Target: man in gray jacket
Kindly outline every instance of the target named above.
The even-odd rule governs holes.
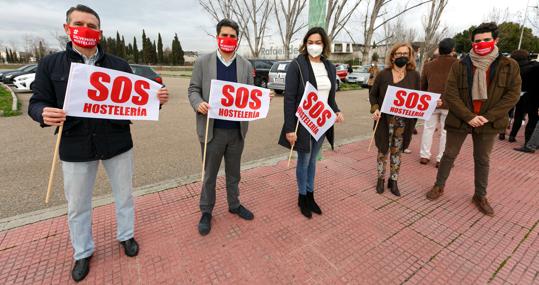
[[[198,228],[200,235],[207,235],[211,229],[212,211],[214,207],[216,194],[215,190],[217,176],[223,156],[225,161],[226,185],[229,212],[235,214],[246,220],[251,220],[255,217],[250,211],[240,204],[238,186],[240,179],[241,156],[243,151],[245,138],[248,128],[248,122],[241,122],[215,119],[210,119],[208,127],[208,138],[205,168],[205,172],[200,199],[200,208],[202,215]],[[209,54],[200,57],[195,63],[188,91],[189,101],[196,113],[197,133],[203,152],[205,138],[207,115],[209,107],[210,81],[214,79],[253,85],[254,81],[251,63],[236,53],[239,30],[238,24],[231,20],[223,19],[217,25],[217,34],[218,50]]]

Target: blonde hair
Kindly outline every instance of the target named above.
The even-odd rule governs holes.
[[[394,64],[392,61],[395,54],[398,49],[402,47],[407,47],[409,52],[409,59],[407,64],[406,65],[406,69],[409,70],[416,70],[415,54],[414,50],[411,45],[410,43],[404,42],[400,42],[395,44],[394,44],[391,50],[388,54],[385,59],[385,67],[390,69],[393,68]]]

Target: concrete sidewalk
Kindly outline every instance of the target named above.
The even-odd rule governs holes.
[[[200,217],[198,206],[200,182],[136,198],[137,214],[136,237],[142,248],[137,258],[127,258],[115,238],[114,205],[106,205],[94,209],[94,236],[96,247],[89,275],[83,283],[96,284],[448,284],[539,284],[539,155],[519,153],[511,149],[517,145],[497,141],[491,160],[489,199],[497,215],[492,218],[483,215],[470,203],[473,192],[473,163],[470,137],[465,143],[442,197],[434,203],[425,199],[425,194],[434,182],[436,171],[433,163],[425,166],[418,163],[419,136],[414,136],[411,155],[403,154],[403,164],[399,184],[403,196],[398,198],[388,193],[376,194],[375,151],[367,152],[368,141],[355,142],[324,153],[324,159],[317,164],[316,197],[324,213],[308,221],[299,213],[294,168],[287,169],[286,161],[245,171],[241,183],[242,203],[255,212],[255,221],[247,222],[227,212],[224,178],[218,179],[218,203],[215,208],[212,232],[206,237],[199,236],[196,226]],[[72,254],[65,215],[32,224],[0,232],[0,284],[71,284]]]

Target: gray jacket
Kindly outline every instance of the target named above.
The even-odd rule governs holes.
[[[208,102],[209,98],[211,84],[211,80],[217,79],[217,51],[204,55],[197,59],[196,63],[194,65],[191,79],[188,90],[188,95],[190,103],[196,114],[197,134],[201,143],[203,143],[205,138],[205,131],[207,116],[196,111],[200,103],[204,102]],[[252,72],[253,68],[250,62],[237,54],[236,59],[237,73],[238,83],[254,85],[254,80],[253,74]],[[213,130],[214,120],[210,118],[208,133],[208,143],[213,139]],[[248,122],[240,122],[242,138],[245,139],[248,128]]]

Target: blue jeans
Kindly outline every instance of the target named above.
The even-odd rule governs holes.
[[[68,162],[62,161],[62,165],[64,178],[64,190],[68,205],[68,221],[71,241],[74,253],[74,259],[77,260],[91,256],[94,251],[94,244],[92,236],[92,195],[99,163],[99,161],[79,162]],[[134,204],[132,194],[133,156],[133,151],[130,150],[107,160],[102,160],[105,169],[110,182],[115,202],[117,226],[117,240],[124,241],[133,237],[134,233]]]
[[[305,195],[309,192],[314,192],[314,181],[315,177],[316,169],[317,156],[320,150],[324,140],[324,136],[321,137],[319,141],[316,141],[311,135],[311,151],[307,153],[302,152],[298,152],[298,157],[296,170],[296,174],[299,194]]]

